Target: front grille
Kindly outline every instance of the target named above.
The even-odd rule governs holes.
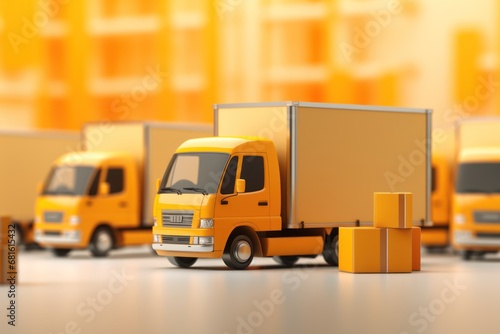
[[[45,231],[44,235],[49,236],[60,236],[60,232],[56,231]]]
[[[165,227],[191,227],[193,220],[194,213],[193,210],[162,210],[162,225]]]
[[[63,212],[57,211],[45,211],[43,215],[44,221],[48,223],[61,223],[63,219]]]
[[[478,233],[475,235],[479,238],[500,238],[500,234],[496,233]]]
[[[162,243],[169,244],[189,244],[190,242],[190,237],[188,236],[162,236]]]
[[[500,225],[500,212],[494,211],[475,211],[473,214],[474,221],[478,223],[499,223]]]

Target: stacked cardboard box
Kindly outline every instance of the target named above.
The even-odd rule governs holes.
[[[4,282],[5,275],[7,266],[6,262],[7,258],[7,254],[8,232],[8,218],[6,217],[0,216],[0,284],[3,284]]]
[[[374,273],[409,272],[420,270],[420,227],[412,227],[412,193],[374,193],[374,227],[343,227],[339,229],[339,270],[354,273]]]

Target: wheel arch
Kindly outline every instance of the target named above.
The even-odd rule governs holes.
[[[226,241],[226,245],[225,246],[224,251],[227,251],[227,248],[230,247],[230,243],[233,238],[238,235],[243,235],[241,234],[248,236],[252,242],[254,246],[254,255],[257,256],[262,256],[262,248],[261,244],[260,239],[257,234],[253,228],[247,225],[242,225],[233,229],[230,234],[229,237]]]
[[[97,230],[101,228],[105,228],[109,230],[111,233],[113,240],[113,249],[117,248],[118,245],[121,244],[122,240],[120,240],[119,236],[116,230],[110,223],[106,222],[99,222],[95,227],[90,235],[88,242],[89,245],[92,241],[94,237]]]

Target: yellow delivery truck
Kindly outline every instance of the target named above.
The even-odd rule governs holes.
[[[274,257],[281,264],[292,265],[301,257],[312,257],[321,254],[329,265],[338,265],[338,226],[371,226],[373,217],[373,193],[377,191],[401,191],[413,193],[413,222],[418,225],[430,222],[429,204],[430,198],[430,124],[431,114],[429,110],[297,102],[224,104],[214,106],[215,137],[189,140],[178,147],[165,172],[155,199],[153,237],[153,247],[159,255],[166,256],[175,266],[190,267],[199,258],[221,258],[229,268],[244,269],[250,264],[254,256]]]
[[[105,256],[114,248],[130,245],[151,244],[151,228],[153,224],[153,202],[156,191],[155,180],[162,175],[166,164],[179,144],[190,138],[202,137],[213,132],[209,125],[191,125],[135,122],[107,123],[91,123],[84,126],[82,132],[84,150],[63,155],[55,161],[36,201],[36,213],[35,240],[41,245],[52,249],[57,256],[65,256],[73,249],[89,249],[95,257]]]
[[[78,150],[80,139],[78,132],[62,131],[43,131],[25,130],[21,131],[1,130],[0,135],[0,213],[11,217],[12,222],[16,224],[16,245],[25,244],[29,246],[33,244],[33,229],[35,201],[37,196],[37,184],[47,175],[52,163],[56,158],[65,153]]]
[[[457,173],[453,203],[453,212],[452,239],[453,247],[461,252],[464,259],[470,259],[473,255],[481,256],[489,252],[497,252],[500,248],[500,117],[482,117],[463,120],[457,127]]]

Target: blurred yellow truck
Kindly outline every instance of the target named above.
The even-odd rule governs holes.
[[[473,255],[481,256],[489,252],[497,252],[500,248],[500,117],[482,117],[463,120],[457,127],[457,175],[453,200],[453,212],[452,241],[453,247],[461,252],[464,259],[470,259]]]
[[[111,249],[132,245],[151,244],[153,219],[153,203],[156,190],[156,179],[162,175],[165,167],[178,145],[188,139],[205,136],[212,133],[211,127],[207,125],[192,125],[132,122],[121,123],[89,123],[83,127],[83,151],[65,154],[55,161],[36,203],[36,214],[35,239],[40,245],[53,249],[56,256],[65,256],[73,249],[89,249],[94,256],[99,257],[106,256]]]

